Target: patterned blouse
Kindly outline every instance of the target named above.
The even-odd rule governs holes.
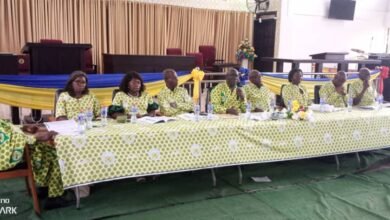
[[[358,106],[364,106],[373,105],[375,101],[375,93],[374,89],[370,86],[365,92],[362,98],[360,104],[359,102]],[[363,81],[359,79],[351,83],[350,88],[350,94],[351,94],[353,98],[357,97],[363,89]]]
[[[235,88],[232,92],[226,82],[224,82],[219,84],[211,91],[211,103],[213,104],[215,113],[221,114],[225,114],[227,109],[234,108],[242,112],[246,112],[245,111],[246,98],[242,101],[237,98],[237,88]]]
[[[264,86],[262,86],[259,88],[254,84],[250,82],[248,84],[244,86],[244,89],[247,101],[251,103],[251,106],[252,112],[255,108],[259,108],[265,111],[269,109],[271,98],[271,93],[269,89]]]
[[[26,143],[31,144],[35,142],[34,136],[26,135],[18,128],[10,123],[0,119],[0,171],[9,169],[15,167],[18,163],[22,161],[23,157],[24,148]]]
[[[140,97],[137,97],[125,94],[123,91],[117,92],[112,103],[114,105],[118,105],[122,106],[125,110],[125,114],[129,114],[130,110],[130,109],[134,104],[138,109],[138,113],[142,115],[147,114],[147,111],[148,105],[153,103],[153,99],[145,92],[142,93]]]
[[[297,100],[301,106],[307,107],[307,106],[311,104],[311,99],[310,101],[308,93],[306,89],[306,88],[301,85],[295,85],[291,83],[290,84],[283,87],[282,94],[283,99],[285,106],[288,106],[288,102],[290,101]]]
[[[336,88],[333,83],[334,82],[329,82],[324,85],[321,88],[319,92],[320,96],[321,99],[322,97],[325,101],[327,105],[328,104],[332,105],[336,107],[346,107],[347,105],[347,97],[346,95],[342,95],[336,92]],[[343,91],[346,91],[346,89],[344,88],[345,90]]]
[[[158,95],[158,100],[160,107],[160,111],[163,115],[168,116],[173,116],[192,111],[193,109],[193,102],[186,89],[185,88],[177,87],[172,91],[168,88],[165,86],[160,92]],[[176,102],[177,108],[174,108],[169,105],[173,102]]]
[[[100,105],[98,99],[92,94],[91,93],[83,95],[82,97],[78,99],[70,96],[68,92],[64,92],[60,94],[60,95],[56,105],[56,110],[55,114],[56,118],[61,116],[65,116],[69,119],[73,118],[77,118],[77,115],[82,112],[89,110],[89,109],[93,111],[94,115],[95,118],[99,116],[100,114]]]

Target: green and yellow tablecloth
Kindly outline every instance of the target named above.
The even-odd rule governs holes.
[[[146,125],[142,124],[123,124],[111,123],[106,127],[94,128],[87,131],[85,135],[73,136],[58,135],[56,139],[57,153],[61,170],[64,188],[69,188],[84,184],[107,181],[122,178],[209,168],[252,163],[261,163],[275,161],[288,160],[361,151],[386,147],[390,145],[390,109],[374,110],[365,110],[353,109],[352,113],[343,111],[332,113],[314,113],[315,120],[311,122],[307,121],[295,121],[290,119],[273,121],[250,121],[235,119],[222,119],[211,121],[190,122],[179,120],[162,124]]]

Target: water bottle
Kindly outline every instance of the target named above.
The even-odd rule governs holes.
[[[247,101],[246,106],[245,119],[248,120],[250,119],[251,115],[251,104],[252,103],[248,102]]]
[[[290,111],[288,112],[292,111],[292,105],[291,107],[292,103],[292,102],[293,101],[289,100],[287,106],[287,111]]]
[[[200,105],[199,104],[195,104],[194,107],[194,111],[195,121],[199,121],[200,117]]]
[[[273,113],[275,109],[276,103],[275,104],[275,99],[271,98],[270,103],[270,112]]]
[[[86,117],[84,113],[79,113],[78,116],[78,133],[80,134],[84,134],[86,129]]]
[[[207,118],[208,120],[212,120],[213,118],[213,106],[210,102],[207,106]]]
[[[325,103],[326,105],[324,98],[320,98],[320,112],[324,112],[325,110]]]
[[[347,104],[347,108],[348,112],[351,112],[352,110],[353,103],[353,99],[351,95],[348,96]]]
[[[107,124],[107,118],[108,108],[107,106],[103,106],[101,109],[101,124],[102,126],[106,126]]]
[[[377,109],[380,110],[382,109],[383,99],[383,95],[381,94],[380,93],[377,97]]]
[[[138,110],[136,106],[134,105],[132,105],[131,110],[131,117],[130,122],[134,124],[137,122],[137,116]]]
[[[87,129],[91,129],[92,128],[92,124],[93,114],[92,110],[88,110],[86,113],[86,127]]]

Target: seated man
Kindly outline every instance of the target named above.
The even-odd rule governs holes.
[[[169,116],[173,116],[192,111],[193,109],[193,102],[186,89],[178,87],[178,79],[175,70],[171,69],[167,69],[163,71],[164,79],[166,86],[162,89],[158,95],[158,100],[160,107],[160,111],[162,115]]]
[[[369,82],[370,76],[370,70],[366,68],[361,68],[359,72],[359,80],[354,81],[350,86],[350,93],[353,98],[353,105],[363,106],[372,105],[374,104],[375,98],[375,92],[373,88],[371,87]]]
[[[224,113],[230,114],[237,115],[241,112],[245,111],[246,98],[244,92],[241,88],[237,87],[237,83],[239,82],[239,75],[237,70],[233,68],[229,68],[226,74],[226,82],[221,83],[216,86],[211,92],[211,103],[213,104],[215,113],[222,114],[226,114]]]
[[[252,70],[249,74],[249,84],[245,85],[244,88],[245,93],[247,101],[252,104],[251,105],[251,110],[255,112],[262,112],[268,110],[270,105],[271,97],[271,93],[269,89],[264,86],[263,85],[261,79],[261,73],[257,70]]]
[[[50,131],[50,132],[43,128],[39,128],[35,126],[25,126],[21,129],[25,132],[33,135],[26,135],[17,127],[8,122],[0,119],[0,171],[10,169],[14,167],[23,160],[23,153],[26,144],[29,144],[31,151],[32,164],[34,176],[37,185],[44,187],[48,187],[48,195],[49,197],[45,204],[45,209],[49,209],[66,206],[71,204],[69,200],[67,201],[63,196],[64,192],[61,177],[58,161],[53,143],[47,143],[47,141],[51,141],[53,137],[57,133]]]
[[[331,82],[329,82],[322,86],[319,92],[321,98],[328,104],[332,105],[336,107],[347,107],[347,100],[346,91],[344,87],[344,83],[346,82],[346,75],[344,71],[339,71]]]

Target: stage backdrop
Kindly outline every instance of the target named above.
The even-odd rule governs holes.
[[[27,75],[23,76],[7,75],[0,75],[0,103],[7,104],[13,106],[23,107],[37,109],[44,109],[51,110],[54,106],[54,101],[55,91],[60,88],[64,88],[66,82],[69,76],[67,75]],[[95,94],[100,101],[101,104],[106,106],[111,105],[112,91],[118,87],[124,74],[103,74],[101,75],[88,75],[89,87],[91,92]],[[141,73],[146,85],[146,92],[153,96],[158,94],[159,91],[165,86],[162,73]],[[289,83],[286,74],[276,73],[263,73],[262,82],[267,87],[276,94],[280,94],[281,85]],[[202,71],[194,70],[191,73],[182,71],[177,73],[180,85],[192,79],[196,82],[202,80],[204,74]],[[322,85],[331,80],[330,78],[314,79],[303,78],[302,85],[306,87],[312,98],[314,97],[314,85]],[[356,74],[349,75],[347,84],[359,79]],[[377,78],[380,73],[379,70],[371,72],[371,80]],[[200,94],[195,89],[193,94]]]

